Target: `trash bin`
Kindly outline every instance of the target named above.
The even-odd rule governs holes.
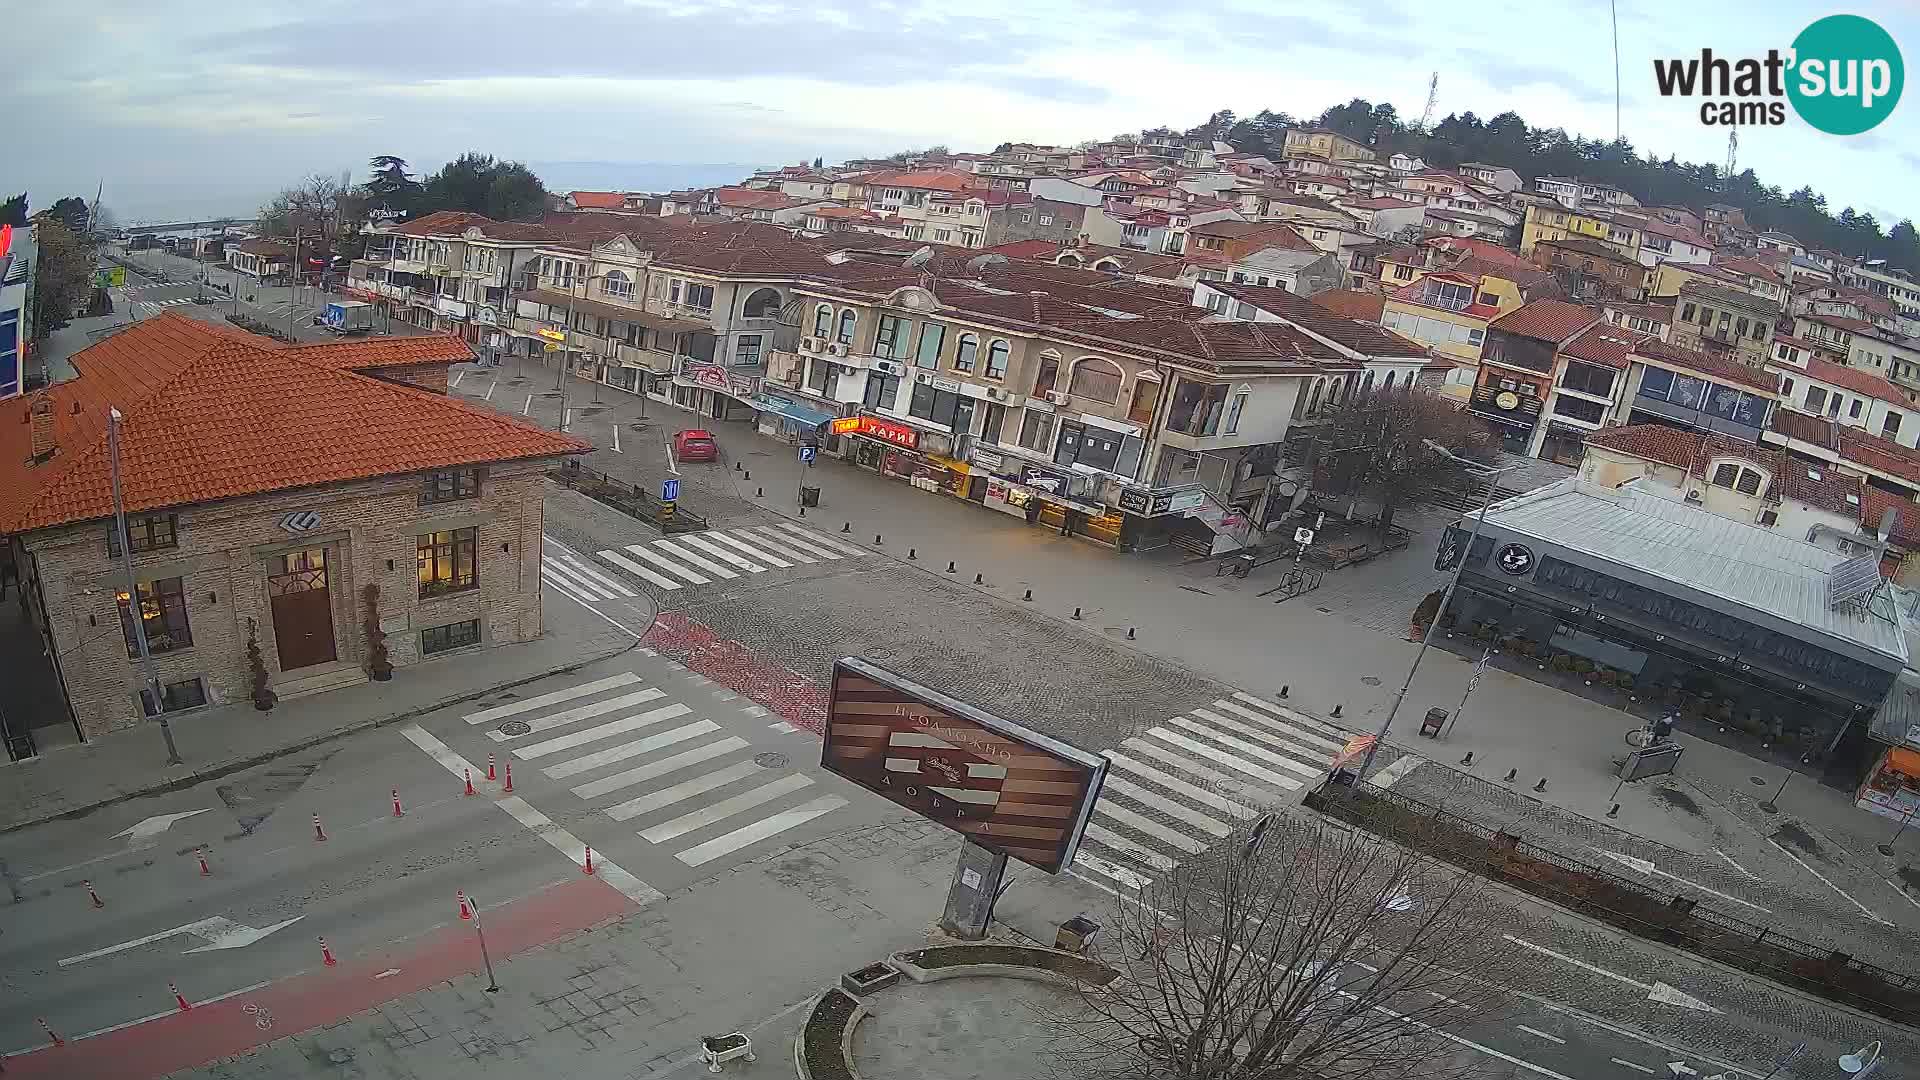
[[[821,492],[821,488],[817,486],[808,486],[802,485],[799,489],[799,500],[800,506],[809,508],[818,507]]]
[[[1420,725],[1419,734],[1431,738],[1437,738],[1448,718],[1448,713],[1444,710],[1436,707],[1428,710]]]

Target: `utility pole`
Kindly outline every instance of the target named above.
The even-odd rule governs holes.
[[[135,641],[137,656],[143,667],[146,698],[150,698],[154,716],[159,722],[168,755],[168,765],[182,765],[183,761],[177,749],[165,711],[157,669],[151,653],[144,625],[144,613],[133,568],[121,481],[120,431],[122,415],[117,408],[110,407],[108,433],[111,486],[114,507],[115,529],[128,599],[127,610]]]
[[[300,228],[296,226],[293,244],[292,260],[290,264],[292,271],[289,290],[288,323],[288,338],[294,338],[294,298],[297,285],[300,260]]]

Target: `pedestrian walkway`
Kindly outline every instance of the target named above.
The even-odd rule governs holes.
[[[146,318],[154,316],[163,308],[191,304],[195,302],[193,297],[177,297],[158,301],[140,301],[135,304],[136,312],[140,318]]]
[[[672,591],[812,564],[869,556],[870,551],[787,522],[770,526],[709,530],[596,553],[604,562],[663,590]]]
[[[809,773],[787,769],[788,755],[757,753],[753,742],[730,732],[632,671],[578,682],[527,699],[463,714],[469,726],[491,725],[486,735],[519,762],[531,764],[550,780],[573,782],[569,792],[614,821],[640,826],[637,836],[672,853],[685,866],[697,867],[780,835],[848,805],[841,796],[821,793]],[[769,729],[785,736],[798,729],[757,709]]]
[[[1291,708],[1244,693],[1235,693],[1129,738],[1105,755],[1111,764],[1074,863],[1103,883],[1135,891],[1174,871],[1184,860],[1232,833],[1231,819],[1252,820],[1281,800],[1292,800],[1324,777],[1351,733]]]

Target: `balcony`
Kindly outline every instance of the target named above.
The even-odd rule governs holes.
[[[424,274],[428,272],[428,264],[423,260],[395,256],[388,263],[390,271],[415,274]]]
[[[623,365],[631,367],[643,368],[658,374],[667,375],[671,374],[675,368],[676,359],[672,353],[648,348],[640,348],[624,344],[615,344],[613,358]]]
[[[1503,424],[1532,428],[1538,421],[1543,406],[1539,397],[1491,387],[1476,387],[1470,398],[1469,411]]]

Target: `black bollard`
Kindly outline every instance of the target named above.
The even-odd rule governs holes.
[[[1127,634],[1127,640],[1136,640],[1136,633],[1135,628],[1129,627]]]
[[[1026,589],[1022,598],[1025,601],[1030,601],[1034,598],[1031,589]]]
[[[1072,616],[1073,620],[1082,620],[1082,612],[1080,607],[1076,607]]]
[[[804,506],[800,507],[797,515],[801,517],[806,516],[806,508]]]
[[[1605,816],[1610,819],[1616,819],[1620,810],[1620,804],[1614,802]]]
[[[1511,782],[1516,778],[1517,772],[1517,768],[1509,770],[1507,774],[1502,778],[1502,782]]]
[[[843,534],[850,533],[850,521],[846,522],[843,522],[843,527],[841,531]]]
[[[984,585],[984,579],[982,573],[977,572],[975,577],[973,583],[977,585]]]
[[[950,560],[946,570],[947,573],[954,573],[956,570],[956,566],[954,561]]]
[[[875,545],[882,545],[883,543],[882,538],[880,534],[876,534],[874,541]]]
[[[735,471],[743,471],[743,463],[736,461],[736,466]]]
[[[1474,755],[1471,750],[1461,759],[1460,764],[1463,766],[1472,766]]]
[[[764,497],[764,487],[756,487],[756,498]]]
[[[910,547],[907,559],[917,561],[917,549]]]
[[[1532,790],[1536,792],[1545,792],[1547,785],[1547,781],[1545,777],[1542,777],[1533,788]]]
[[[1281,699],[1286,699],[1289,695],[1290,686],[1284,683],[1279,692],[1278,697]]]
[[[746,470],[743,474],[743,479],[750,481],[751,479],[751,472]]]
[[[1330,715],[1334,718],[1338,718],[1342,716],[1342,705],[1336,703]]]

